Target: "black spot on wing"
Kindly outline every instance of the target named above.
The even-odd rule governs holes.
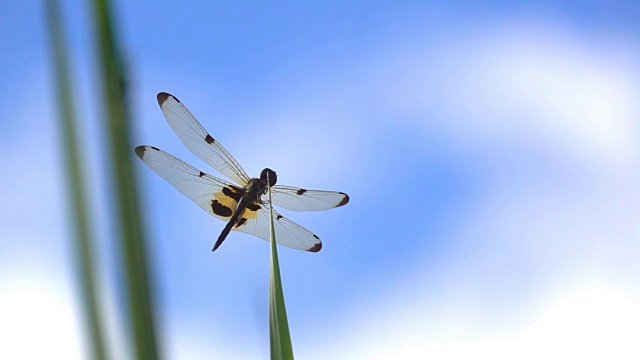
[[[261,209],[261,206],[257,203],[254,202],[247,205],[247,208],[252,211],[257,211]]]
[[[344,195],[344,197],[340,203],[336,206],[338,207],[342,206],[348,203],[350,199],[349,200],[349,196],[345,193],[343,193],[341,192],[342,195]]]
[[[200,177],[202,177],[206,175],[204,172],[200,171],[199,176]]]
[[[302,195],[306,192],[308,191],[305,189],[301,189],[303,188],[299,189],[296,193],[298,194],[296,195]]]
[[[235,228],[237,228],[243,225],[247,220],[247,218],[240,218],[235,226]]]
[[[222,204],[215,199],[211,201],[211,206],[213,213],[219,216],[224,217],[230,217],[233,213],[232,209]]]
[[[160,151],[160,149],[156,147],[152,146],[150,146],[150,148],[156,151]]]
[[[278,214],[276,218],[278,220],[282,218],[283,218],[283,216],[279,214]]]
[[[239,202],[242,196],[242,193],[234,188],[225,187],[222,189],[222,193],[227,196],[234,199],[237,202]]]
[[[212,135],[207,134],[205,138],[205,141],[209,144],[213,144],[215,141],[213,137],[210,136]]]

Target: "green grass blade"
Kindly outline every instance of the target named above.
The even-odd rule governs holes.
[[[268,190],[270,215],[270,235],[271,255],[270,278],[269,312],[270,328],[270,345],[271,359],[283,360],[294,359],[293,352],[288,323],[279,267],[277,249],[275,235],[271,197],[271,190],[269,186]],[[267,183],[269,184],[268,176]]]
[[[58,104],[60,132],[65,160],[67,193],[70,199],[74,231],[74,248],[77,274],[85,324],[88,329],[88,339],[91,349],[91,358],[103,360],[107,358],[103,333],[103,325],[98,307],[94,267],[94,253],[88,216],[85,185],[82,179],[83,171],[78,150],[76,123],[69,72],[66,43],[64,35],[58,0],[45,1],[47,21],[49,32],[55,76],[55,90]]]
[[[99,45],[100,68],[103,85],[103,99],[106,113],[104,118],[111,148],[112,168],[115,179],[113,186],[115,191],[120,234],[119,238],[124,266],[128,311],[129,325],[135,350],[135,356],[139,359],[157,359],[159,355],[157,347],[154,313],[143,229],[140,214],[135,174],[131,158],[134,150],[131,145],[129,128],[130,122],[126,98],[126,87],[127,83],[122,59],[115,37],[110,6],[107,0],[95,0],[94,5],[94,20],[97,27],[96,40]]]

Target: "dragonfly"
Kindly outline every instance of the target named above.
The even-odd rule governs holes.
[[[152,170],[211,215],[227,223],[213,247],[213,252],[221,245],[231,231],[238,231],[250,234],[265,240],[270,241],[270,213],[266,194],[270,186],[272,197],[272,203],[285,209],[297,211],[321,211],[343,206],[349,202],[349,196],[343,192],[313,190],[276,184],[277,178],[276,172],[268,168],[263,169],[259,177],[250,178],[240,165],[220,143],[210,135],[178,98],[165,92],[157,94],[158,103],[167,121],[183,143],[192,153],[234,182],[226,181],[203,172],[172,155],[153,146],[137,146],[135,152]],[[319,237],[307,229],[283,216],[272,208],[275,234],[277,243],[290,248],[314,252],[321,251],[322,243]]]

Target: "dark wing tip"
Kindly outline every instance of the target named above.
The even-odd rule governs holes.
[[[342,195],[344,195],[344,197],[341,201],[337,206],[338,207],[342,206],[348,203],[350,199],[348,195],[345,193],[343,193],[341,192]]]
[[[136,155],[142,159],[144,157],[144,153],[145,153],[147,147],[145,146],[139,146],[135,148],[135,151]]]
[[[307,250],[307,251],[312,252],[319,252],[322,248],[322,244],[323,243],[319,242],[312,247]]]
[[[171,95],[165,92],[161,92],[157,94],[157,100],[160,106],[164,105],[163,104]]]
[[[176,97],[168,93],[164,92],[160,92],[157,96],[157,100],[160,106],[162,106],[163,105],[165,101],[167,101],[170,97],[174,99],[175,101],[180,102]]]

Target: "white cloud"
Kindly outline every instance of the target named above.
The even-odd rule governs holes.
[[[248,346],[244,342],[248,338],[239,339],[233,343],[225,343],[219,340],[226,337],[218,333],[222,330],[216,329],[212,330],[209,326],[204,326],[199,324],[198,320],[191,319],[187,321],[181,321],[167,334],[172,337],[171,342],[177,346],[173,347],[167,347],[164,349],[169,359],[180,359],[191,360],[217,358],[233,360],[254,359],[265,358],[269,356],[261,352],[254,346]]]
[[[403,121],[430,132],[438,132],[463,146],[477,147],[492,140],[504,142],[511,138],[514,143],[536,139],[561,145],[559,149],[601,166],[616,163],[627,164],[638,159],[638,138],[640,107],[636,100],[640,94],[640,72],[634,42],[625,42],[614,32],[596,38],[574,32],[570,28],[549,22],[543,25],[532,22],[512,22],[487,27],[473,34],[465,34],[449,39],[442,46],[418,41],[404,41],[401,46],[391,45],[358,74],[363,74],[364,91],[379,104],[385,104],[398,121]]]
[[[499,319],[508,318],[507,322],[498,321],[490,316],[480,314],[467,302],[460,302],[445,295],[435,300],[430,295],[415,293],[394,295],[398,297],[381,297],[374,307],[365,307],[358,313],[351,315],[344,327],[336,324],[337,333],[329,335],[330,340],[320,337],[298,354],[310,359],[387,359],[391,358],[412,359],[436,358],[441,359],[514,359],[567,358],[596,359],[608,358],[625,359],[636,359],[640,354],[636,341],[640,333],[640,306],[626,289],[598,279],[575,280],[573,287],[554,293],[539,294],[538,302],[532,302],[525,313],[506,308],[499,312]]]
[[[4,274],[0,274],[0,337],[2,345],[0,349],[0,358],[7,359],[39,359],[50,358],[79,359],[84,358],[82,343],[84,339],[80,330],[78,315],[78,306],[72,299],[71,292],[65,281],[56,276],[51,276],[52,271],[33,271],[33,264],[29,264],[28,268],[19,267],[11,269],[11,278]]]
[[[556,31],[529,32],[516,30],[504,38],[492,39],[475,60],[477,65],[470,64],[466,78],[458,78],[463,84],[468,83],[472,72],[480,73],[481,80],[475,90],[479,96],[466,96],[481,100],[477,107],[471,109],[493,115],[503,123],[496,126],[525,125],[520,122],[540,123],[531,130],[544,131],[544,136],[554,141],[567,143],[570,151],[581,153],[593,160],[610,163],[626,163],[637,156],[637,119],[640,115],[640,109],[635,100],[640,94],[638,83],[638,69],[616,60],[611,54],[603,53],[601,48],[585,47],[586,40]],[[505,111],[510,114],[508,118],[503,117]],[[630,55],[621,53],[622,58]]]

